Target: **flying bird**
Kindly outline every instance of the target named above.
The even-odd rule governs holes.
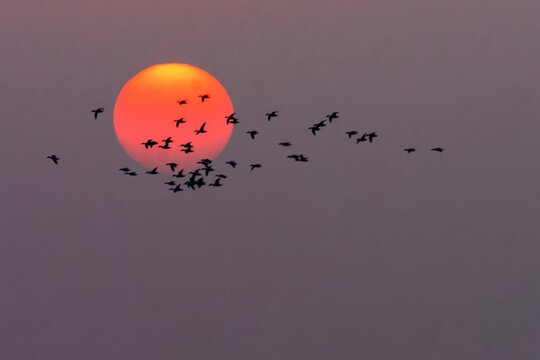
[[[208,176],[211,171],[215,171],[214,167],[213,169],[210,165],[206,166],[201,170],[203,170],[205,171],[205,176]]]
[[[171,171],[174,172],[175,168],[179,165],[175,163],[166,163],[166,165],[170,167]]]
[[[170,149],[170,148],[169,144],[173,142],[174,142],[171,138],[171,137],[166,138],[168,139],[161,140],[166,144],[157,146],[160,148],[166,149]]]
[[[377,132],[373,132],[369,134],[367,134],[367,138],[368,137],[370,143],[372,143],[374,138],[379,136],[375,133]]]
[[[56,155],[52,154],[54,155],[47,156],[47,158],[52,160],[55,164],[59,164],[58,163],[59,158]]]
[[[228,125],[229,124],[231,123],[234,124],[238,123],[238,119],[235,117],[235,113],[233,112],[232,114],[228,115],[225,116]]]
[[[170,188],[169,190],[174,192],[175,193],[182,191],[184,190],[181,188],[181,184],[177,184],[174,188]]]
[[[222,178],[218,178],[216,179],[215,179],[214,183],[207,184],[209,185],[207,186],[219,187],[224,185],[220,183],[221,179]]]
[[[128,172],[130,171],[130,169],[126,167],[122,168],[120,168],[119,171]]]
[[[132,171],[130,172],[126,172],[126,175],[133,176],[137,176],[138,174],[136,172]]]
[[[310,131],[311,129],[312,134],[315,135],[316,135],[316,132],[320,130],[320,127],[314,125],[314,126],[308,128]]]
[[[185,123],[187,122],[183,119],[185,118],[181,118],[177,120],[173,120],[173,122],[175,122],[177,129],[179,125],[179,124],[184,123]]]
[[[278,144],[279,146],[288,147],[292,145],[290,142],[281,142]]]
[[[292,158],[296,161],[298,161],[299,157],[299,155],[294,155],[294,154],[292,155],[288,155],[287,158]]]
[[[97,119],[98,115],[99,114],[104,112],[104,108],[98,108],[90,111],[93,113],[94,113],[94,118]]]
[[[187,100],[179,100],[176,102],[180,105],[184,105],[187,104]]]
[[[166,185],[174,186],[176,185],[175,181],[169,181],[164,183]]]
[[[250,164],[251,170],[252,171],[256,168],[260,168],[263,166],[260,164]]]
[[[333,112],[332,114],[328,115],[326,115],[326,117],[331,124],[333,120],[339,118],[338,113],[339,112]]]
[[[431,151],[436,151],[441,153],[445,150],[443,148],[437,147],[436,148],[432,148]]]
[[[325,122],[327,121],[325,120],[323,120],[319,122],[313,125],[319,127],[324,127],[326,126]]]
[[[356,144],[361,143],[359,142],[364,142],[368,140],[367,138],[367,134],[365,132],[362,136],[362,137],[356,139]]]
[[[358,131],[353,130],[351,131],[347,131],[346,133],[349,139],[353,137],[351,136],[357,135],[358,133]]]
[[[223,174],[216,174],[215,176],[218,178],[227,178],[227,176]]]
[[[265,114],[266,116],[268,121],[270,121],[273,117],[277,117],[278,115],[278,111],[272,111],[271,113],[267,113]]]
[[[237,164],[235,161],[228,161],[225,163],[229,165],[233,168],[235,168]]]
[[[206,123],[203,123],[200,128],[200,129],[193,131],[197,134],[196,135],[203,133],[205,133],[208,131],[204,130],[204,128]]]
[[[156,167],[150,171],[146,171],[147,174],[155,175],[158,174],[157,169],[157,167]]]
[[[179,150],[185,152],[185,154],[191,153],[195,151],[192,150],[193,147],[187,147],[184,149]]]
[[[201,160],[197,162],[197,164],[201,164],[205,166],[206,166],[212,163],[212,160],[205,158],[206,159],[201,159]]]
[[[172,175],[173,177],[180,178],[185,177],[185,175],[183,173],[184,169],[181,169],[176,175]]]
[[[417,150],[414,149],[416,148],[405,148],[403,151],[407,152],[409,154]]]
[[[203,102],[206,100],[204,99],[209,99],[210,97],[210,95],[209,94],[205,94],[203,95],[199,95],[200,99],[201,97],[201,102]]]
[[[251,131],[246,131],[246,133],[250,135],[251,139],[255,139],[255,135],[259,134],[258,133],[257,131],[253,130]]]
[[[145,146],[146,149],[151,148],[155,145],[159,143],[155,141],[154,141],[151,139],[150,139],[145,142],[140,143]]]

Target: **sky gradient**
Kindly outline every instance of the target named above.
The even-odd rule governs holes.
[[[241,360],[351,359],[534,360],[540,357],[540,244],[539,215],[540,57],[540,3],[536,0],[493,0],[246,1],[43,1],[27,0],[0,3],[2,116],[0,136],[0,358],[12,360],[220,359]],[[114,104],[123,85],[138,72],[156,63],[188,63],[207,71],[225,87],[241,122],[218,161],[234,160],[243,165],[231,172],[223,188],[173,194],[152,176],[126,177],[116,169],[125,166],[139,169],[116,140],[112,118]],[[377,131],[380,137],[372,144],[355,144],[345,137],[345,130]],[[289,162],[278,141],[290,141],[311,160],[304,164]],[[333,111],[340,111],[340,118],[313,137],[306,128]],[[264,113],[278,109],[280,116],[268,125]],[[96,122],[89,110],[102,106],[106,110]],[[251,141],[244,131],[259,129],[257,141]],[[44,157],[53,153],[61,158],[57,167]],[[251,173],[246,165],[260,161],[264,167]],[[437,145],[447,149],[442,155],[428,150]],[[411,146],[418,150],[409,156],[402,149]]]

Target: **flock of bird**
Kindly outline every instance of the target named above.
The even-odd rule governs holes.
[[[175,172],[179,165],[175,163],[166,163],[173,174],[172,177],[178,179],[185,178],[184,183],[177,183],[177,181],[171,180],[164,183],[169,186],[169,190],[175,193],[185,190],[182,185],[194,191],[204,186],[219,187],[223,186],[222,181],[228,177],[224,174],[216,174],[213,180],[207,183],[210,173],[216,171],[212,166],[213,160],[205,158],[196,163],[202,166],[184,175],[184,169]],[[314,136],[325,127],[339,117],[339,111],[326,115],[325,119],[318,122],[307,128]],[[141,142],[141,145],[147,149],[151,149],[156,145],[162,149],[171,149],[170,144],[174,142],[171,136],[161,140],[162,144],[152,139]],[[364,133],[359,137],[355,137],[356,144],[364,142],[372,143],[378,136],[377,132]],[[285,157],[291,159],[297,162],[309,162],[308,157],[303,154],[290,154]],[[180,145],[181,150],[186,154],[194,152],[192,141]],[[236,116],[236,112],[225,116],[226,124],[238,124],[239,120]],[[138,176],[138,173],[126,167],[118,169],[128,176]],[[265,114],[268,123],[274,118],[278,117],[278,111],[276,110]],[[195,132],[195,136],[207,133],[205,121]],[[100,114],[104,112],[104,108],[101,107],[91,110],[96,120]],[[345,131],[345,135],[350,139],[360,134],[355,130]],[[253,141],[259,133],[255,130],[250,130],[245,132]],[[56,164],[59,164],[60,159],[57,155],[53,154],[46,157]],[[183,117],[173,121],[177,128],[182,124],[186,123]],[[248,164],[251,171],[262,167],[261,163]],[[202,103],[211,98],[210,94],[198,95]],[[151,170],[145,172],[149,175],[155,175],[159,174],[157,166]],[[414,147],[409,147],[402,150],[410,155],[417,150]],[[236,168],[238,163],[231,160],[224,163],[232,168]],[[293,144],[287,141],[277,143],[282,147],[289,147]],[[189,104],[187,99],[175,101],[181,106]],[[430,150],[441,153],[445,150],[440,147],[435,147]]]

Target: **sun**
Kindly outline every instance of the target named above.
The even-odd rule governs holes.
[[[145,167],[150,169],[157,166],[159,171],[166,171],[169,167],[165,165],[172,162],[178,164],[178,169],[190,170],[199,167],[198,161],[204,158],[215,159],[227,145],[234,126],[228,123],[226,118],[233,112],[233,105],[224,87],[210,74],[194,66],[176,63],[154,65],[141,71],[126,83],[119,93],[114,110],[114,128],[119,142],[128,155]],[[204,123],[204,132],[196,133]],[[173,141],[166,142],[168,138]]]

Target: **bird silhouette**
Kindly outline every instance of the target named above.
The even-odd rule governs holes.
[[[151,139],[150,139],[145,142],[140,143],[145,146],[146,149],[151,148],[155,145],[159,143],[155,141],[154,141]]]
[[[156,167],[150,171],[146,171],[146,175],[147,174],[155,175],[158,174],[157,169],[157,167]]]
[[[189,188],[193,190],[195,190],[196,181],[193,179],[195,178],[191,178],[187,181],[183,183]]]
[[[125,172],[129,172],[131,170],[129,168],[125,167],[124,168],[120,168],[119,171]]]
[[[205,176],[209,176],[208,175],[211,171],[215,171],[216,170],[209,165],[208,165],[206,166],[201,170],[204,170],[205,172]]]
[[[278,115],[278,111],[273,111],[269,113],[267,113],[265,114],[267,118],[267,121],[270,121],[273,117],[277,117]]]
[[[199,188],[205,185],[207,183],[205,183],[203,178],[202,177],[198,179],[197,179],[195,183],[197,186]]]
[[[349,139],[353,137],[351,136],[357,135],[358,133],[358,131],[353,130],[351,131],[347,131],[346,133]]]
[[[187,147],[184,149],[179,150],[185,152],[185,154],[191,153],[195,151],[192,150],[192,147]]]
[[[196,177],[201,175],[200,173],[201,169],[197,169],[193,171],[191,171],[188,173],[192,175],[192,177]]]
[[[296,161],[303,162],[307,162],[308,160],[309,159],[302,154],[299,154],[299,159]]]
[[[163,183],[166,185],[175,186],[176,184],[176,182],[174,181],[170,181]]]
[[[290,142],[281,142],[278,144],[279,146],[288,147],[292,145]]]
[[[184,169],[182,169],[176,174],[171,176],[178,178],[181,178],[186,176],[183,173]]]
[[[324,127],[326,126],[325,122],[327,121],[325,120],[323,120],[319,122],[313,125],[316,126],[320,128],[320,127]]]
[[[403,151],[407,152],[409,154],[417,150],[414,149],[416,148],[405,148]]]
[[[180,105],[184,105],[187,104],[187,100],[179,100],[176,102]]]
[[[375,133],[377,132],[373,132],[368,134],[367,135],[368,138],[370,143],[372,143],[374,138],[379,136]]]
[[[177,184],[174,188],[170,188],[169,190],[174,192],[175,193],[182,191],[184,190],[181,188],[181,184]]]
[[[436,148],[432,148],[431,151],[434,151],[442,153],[444,150],[443,148],[437,147]]]
[[[187,122],[183,119],[185,118],[181,118],[177,120],[173,120],[173,121],[176,125],[177,129],[179,125],[179,124],[184,123],[185,123]]]
[[[168,139],[161,140],[166,144],[157,146],[160,148],[166,149],[170,149],[170,148],[169,144],[173,142],[174,142],[171,138],[171,137],[166,138]]]
[[[225,163],[229,165],[233,168],[235,168],[237,164],[235,161],[228,161]]]
[[[133,176],[137,176],[138,174],[136,172],[132,171],[130,172],[126,172],[126,175]]]
[[[104,112],[104,108],[98,108],[90,111],[94,114],[94,118],[97,119],[98,115],[99,114]]]
[[[319,132],[320,128],[320,127],[315,125],[310,127],[307,129],[311,130],[312,134],[315,136],[318,130]]]
[[[206,166],[212,163],[212,160],[205,158],[206,159],[201,159],[201,160],[197,162],[197,164],[201,164],[205,166]]]
[[[176,167],[179,165],[175,163],[166,163],[166,165],[170,167],[171,171],[174,172]]]
[[[238,119],[235,117],[235,113],[233,112],[232,114],[228,115],[225,116],[227,124],[227,125],[231,123],[234,124],[238,123]]]
[[[362,136],[362,137],[356,139],[356,144],[361,143],[359,142],[364,142],[368,140],[367,138],[367,134],[365,132]]]
[[[216,179],[215,179],[214,183],[207,184],[209,185],[207,186],[219,187],[224,185],[220,183],[221,179],[222,178],[218,178]]]
[[[55,164],[59,164],[58,163],[59,158],[56,155],[52,154],[54,155],[47,156],[47,158],[52,160]]]
[[[293,155],[288,155],[287,158],[292,158],[296,161],[298,161],[299,157],[299,155],[291,154]]]
[[[216,174],[215,176],[218,178],[225,178],[223,179],[227,178],[227,176],[223,174]]]
[[[204,102],[205,100],[210,98],[210,95],[209,94],[205,94],[203,95],[199,95],[200,99],[201,97],[201,102]]]
[[[197,134],[196,135],[203,133],[205,133],[208,132],[204,129],[206,122],[202,124],[200,128],[200,129],[193,131]]]
[[[328,115],[326,115],[326,117],[331,124],[333,120],[339,118],[338,113],[339,112],[333,112],[332,114]]]
[[[256,168],[260,168],[263,166],[260,164],[250,164],[251,170],[252,171]]]
[[[255,139],[255,135],[259,134],[258,133],[257,131],[253,130],[251,131],[246,131],[246,133],[250,135],[251,139]]]

